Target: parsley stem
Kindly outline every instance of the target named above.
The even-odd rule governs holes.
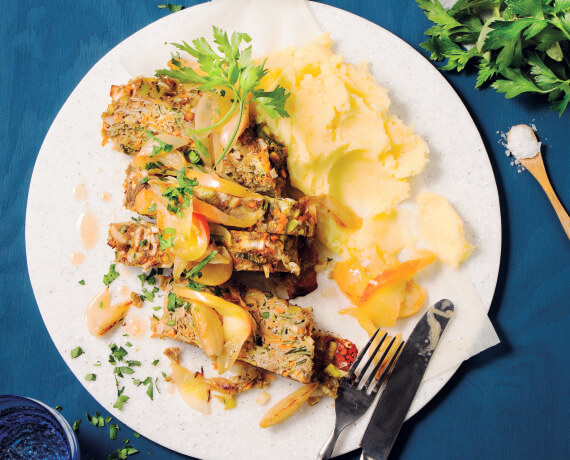
[[[224,124],[232,115],[235,110],[236,106],[236,99],[234,96],[234,100],[230,109],[219,121],[209,126],[202,128],[194,130],[186,130],[187,135],[191,136],[194,135],[204,133]]]
[[[243,116],[244,108],[245,105],[243,99],[240,98],[239,112],[240,112],[238,121],[235,128],[231,138],[228,142],[224,150],[220,156],[216,161],[214,168],[215,169],[225,156],[230,149],[237,135],[237,133],[240,127]]]
[[[548,20],[547,22],[553,25],[559,29],[566,37],[569,41],[570,39],[570,35],[566,30],[562,22],[558,16],[557,17],[556,15],[554,20]]]

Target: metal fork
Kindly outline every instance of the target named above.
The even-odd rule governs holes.
[[[383,363],[389,352],[393,347],[397,337],[392,338],[385,348],[381,350],[382,346],[390,337],[385,331],[375,348],[358,373],[357,369],[368,350],[380,334],[379,328],[372,336],[366,345],[361,351],[350,368],[348,374],[340,380],[337,398],[335,402],[335,410],[336,420],[334,430],[318,454],[317,460],[329,459],[332,453],[337,440],[344,428],[362,416],[371,405],[394,364],[404,343],[402,340],[388,363]],[[370,372],[366,373],[375,360],[376,364]],[[380,354],[380,359],[376,360]]]

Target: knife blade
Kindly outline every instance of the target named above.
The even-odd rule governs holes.
[[[398,434],[427,367],[440,338],[454,311],[454,307],[451,301],[444,299],[431,306],[417,324],[405,344],[375,408],[371,419],[361,441],[362,453],[361,460],[386,460]]]

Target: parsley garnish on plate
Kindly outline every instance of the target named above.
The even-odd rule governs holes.
[[[157,71],[155,75],[165,75],[178,80],[183,83],[196,84],[199,91],[223,92],[232,95],[232,105],[230,110],[218,121],[210,126],[195,130],[188,130],[187,135],[192,136],[209,131],[224,124],[238,110],[239,116],[238,121],[230,139],[221,155],[217,158],[215,166],[223,159],[231,147],[240,127],[245,107],[248,103],[255,101],[273,118],[290,116],[284,107],[289,94],[283,87],[278,86],[271,91],[265,91],[260,86],[260,81],[267,73],[264,62],[257,66],[251,61],[252,45],[242,49],[242,44],[251,43],[251,37],[244,33],[233,32],[230,39],[226,32],[214,26],[213,35],[217,53],[204,37],[192,40],[193,47],[186,42],[172,44],[179,50],[187,53],[196,58],[204,75],[200,75],[190,67],[183,67],[181,62],[176,59],[171,60],[180,69],[174,70],[162,69]],[[199,144],[195,147],[200,148]]]
[[[113,407],[118,409],[121,410],[123,409],[123,405],[130,399],[129,396],[123,395],[119,395]]]
[[[103,276],[103,283],[107,286],[108,286],[116,279],[121,275],[115,270],[116,264],[111,264],[109,268],[109,269],[108,273]]]
[[[475,87],[489,84],[508,99],[524,93],[544,94],[551,104],[551,109],[562,115],[570,101],[570,0],[458,0],[450,10],[445,10],[438,0],[416,0],[427,16],[435,24],[424,33],[431,38],[419,45],[431,53],[430,58],[437,61],[447,60],[442,70],[463,70],[470,61],[479,70]]]
[[[83,354],[84,354],[84,352],[81,347],[77,347],[71,350],[70,354],[72,359],[74,359],[78,357]]]

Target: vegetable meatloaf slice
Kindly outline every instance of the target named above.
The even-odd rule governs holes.
[[[300,270],[298,255],[298,237],[282,235],[272,235],[265,233],[229,230],[230,239],[210,235],[216,245],[225,247],[232,257],[235,271],[263,271],[267,275],[272,272],[288,272],[298,274]],[[160,248],[160,233],[158,228],[155,224],[144,221],[109,224],[108,245],[115,249],[115,261],[124,265],[139,266],[144,269],[155,268],[167,268],[173,266],[173,260],[169,252]]]
[[[239,197],[216,191],[200,186],[194,186],[193,191],[196,198],[213,206],[225,213],[233,217],[239,218],[247,213],[260,214],[260,220],[252,227],[253,231],[290,235],[310,237],[314,236],[316,224],[316,210],[305,198],[298,201],[288,198],[278,198],[254,196],[250,197]],[[129,165],[126,171],[126,178],[124,182],[125,195],[124,200],[124,205],[127,209],[137,212],[141,210],[136,209],[136,198],[141,191],[150,188],[149,180],[144,177],[160,178],[165,188],[175,179],[162,180],[165,176],[147,176],[146,172]],[[146,212],[146,215],[153,216],[153,213]]]
[[[233,288],[220,288],[222,298],[245,307],[257,324],[255,335],[246,341],[239,355],[239,360],[271,372],[305,383],[310,382],[313,374],[314,341],[312,337],[314,326],[312,310],[293,305],[275,295],[250,288]],[[167,337],[186,343],[199,346],[191,314],[187,310],[193,306],[185,307],[187,300],[181,298],[173,312],[169,311],[165,303],[161,320],[151,320],[152,337]]]
[[[123,85],[112,85],[111,94],[112,101],[102,115],[103,123],[102,132],[104,145],[110,139],[115,149],[132,156],[139,151],[147,139],[147,129],[157,133],[163,133],[181,136],[185,135],[186,129],[194,129],[194,110],[200,98],[200,93],[191,87],[167,77],[160,76],[155,78],[136,78]]]
[[[225,176],[234,180],[249,189],[262,194],[275,197],[280,197],[284,195],[287,179],[287,166],[286,162],[287,154],[286,148],[271,137],[268,132],[266,127],[262,125],[256,125],[245,130],[236,143],[219,164],[217,170]]]

